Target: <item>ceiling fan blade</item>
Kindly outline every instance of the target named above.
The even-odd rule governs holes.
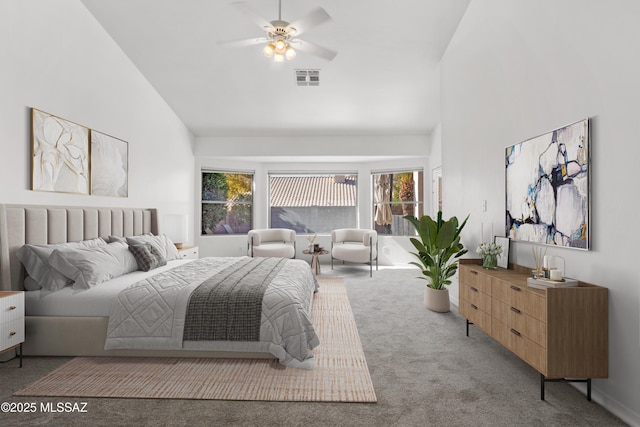
[[[337,52],[309,42],[299,39],[294,39],[289,42],[296,48],[300,50],[314,55],[320,57],[329,61],[333,60],[337,54]]]
[[[218,42],[219,45],[224,48],[236,48],[257,45],[271,41],[265,37],[259,37],[257,38],[253,38],[236,40],[222,41]]]
[[[272,28],[272,24],[268,21],[255,12],[255,10],[246,2],[234,2],[230,4],[235,7],[247,16],[263,30],[267,29]]]
[[[305,16],[291,23],[287,27],[287,29],[296,29],[295,34],[298,35],[314,27],[331,20],[330,16],[322,7],[318,7]]]

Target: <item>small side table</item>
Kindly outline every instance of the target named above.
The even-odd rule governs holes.
[[[199,257],[199,247],[197,246],[184,246],[177,250],[179,254],[181,259],[198,259]]]
[[[320,255],[324,255],[329,253],[330,252],[324,249],[320,249],[319,251],[315,251],[303,250],[303,253],[312,256],[311,265],[311,269],[315,275],[317,275],[321,274],[320,264],[319,261],[318,256]]]
[[[24,299],[24,293],[20,291],[4,291],[0,293],[0,354],[15,349],[19,349],[20,367],[22,367],[22,344],[25,340]]]

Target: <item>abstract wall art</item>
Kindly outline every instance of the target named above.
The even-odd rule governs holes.
[[[70,193],[89,194],[89,129],[85,127],[36,109],[32,107],[32,190]]]
[[[124,141],[94,130],[91,130],[91,194],[101,196],[128,197],[128,143]]]
[[[517,241],[525,241],[570,248],[589,249],[590,226],[589,221],[590,200],[589,177],[590,169],[589,142],[589,120],[585,119],[506,148],[506,235]]]

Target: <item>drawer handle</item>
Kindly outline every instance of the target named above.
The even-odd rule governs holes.
[[[478,308],[476,305],[472,304],[470,304],[471,308],[474,308],[472,309],[477,310]]]
[[[16,333],[15,331],[10,331],[9,336],[13,336],[17,334]]]
[[[478,289],[474,287],[470,287],[470,291],[471,290],[475,292],[478,292]]]
[[[514,307],[510,307],[510,310],[516,313],[520,314],[521,312],[522,311]]]
[[[514,285],[510,285],[510,288],[513,290],[517,291],[521,291],[522,290],[518,287]]]
[[[9,310],[14,310],[18,307],[14,306],[11,306],[10,305]]]
[[[521,336],[520,332],[518,332],[518,331],[514,329],[510,329],[510,332],[518,336]]]
[[[476,275],[479,273],[475,270],[470,270],[470,273]]]

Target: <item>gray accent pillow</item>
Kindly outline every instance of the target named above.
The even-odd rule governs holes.
[[[129,250],[133,255],[136,260],[139,269],[143,271],[147,271],[166,265],[166,260],[159,252],[156,248],[149,243],[144,243],[139,245],[129,245]]]
[[[176,259],[180,259],[180,257],[177,249],[171,240],[165,235],[142,235],[138,236],[132,236],[126,238],[128,245],[139,245],[145,243],[149,243],[168,261]]]
[[[97,238],[83,241],[46,245],[35,245],[27,244],[23,246],[16,252],[16,256],[24,266],[29,277],[33,279],[36,283],[30,282],[28,290],[34,290],[39,289],[38,285],[48,291],[56,291],[72,283],[72,280],[62,274],[50,266],[48,260],[51,255],[56,249],[69,248],[88,248],[107,245],[107,243],[101,238]]]
[[[73,289],[86,289],[111,279],[137,270],[138,266],[134,256],[129,252],[127,243],[117,242],[93,248],[77,249],[56,249],[49,258],[49,264],[65,276],[74,281]]]

